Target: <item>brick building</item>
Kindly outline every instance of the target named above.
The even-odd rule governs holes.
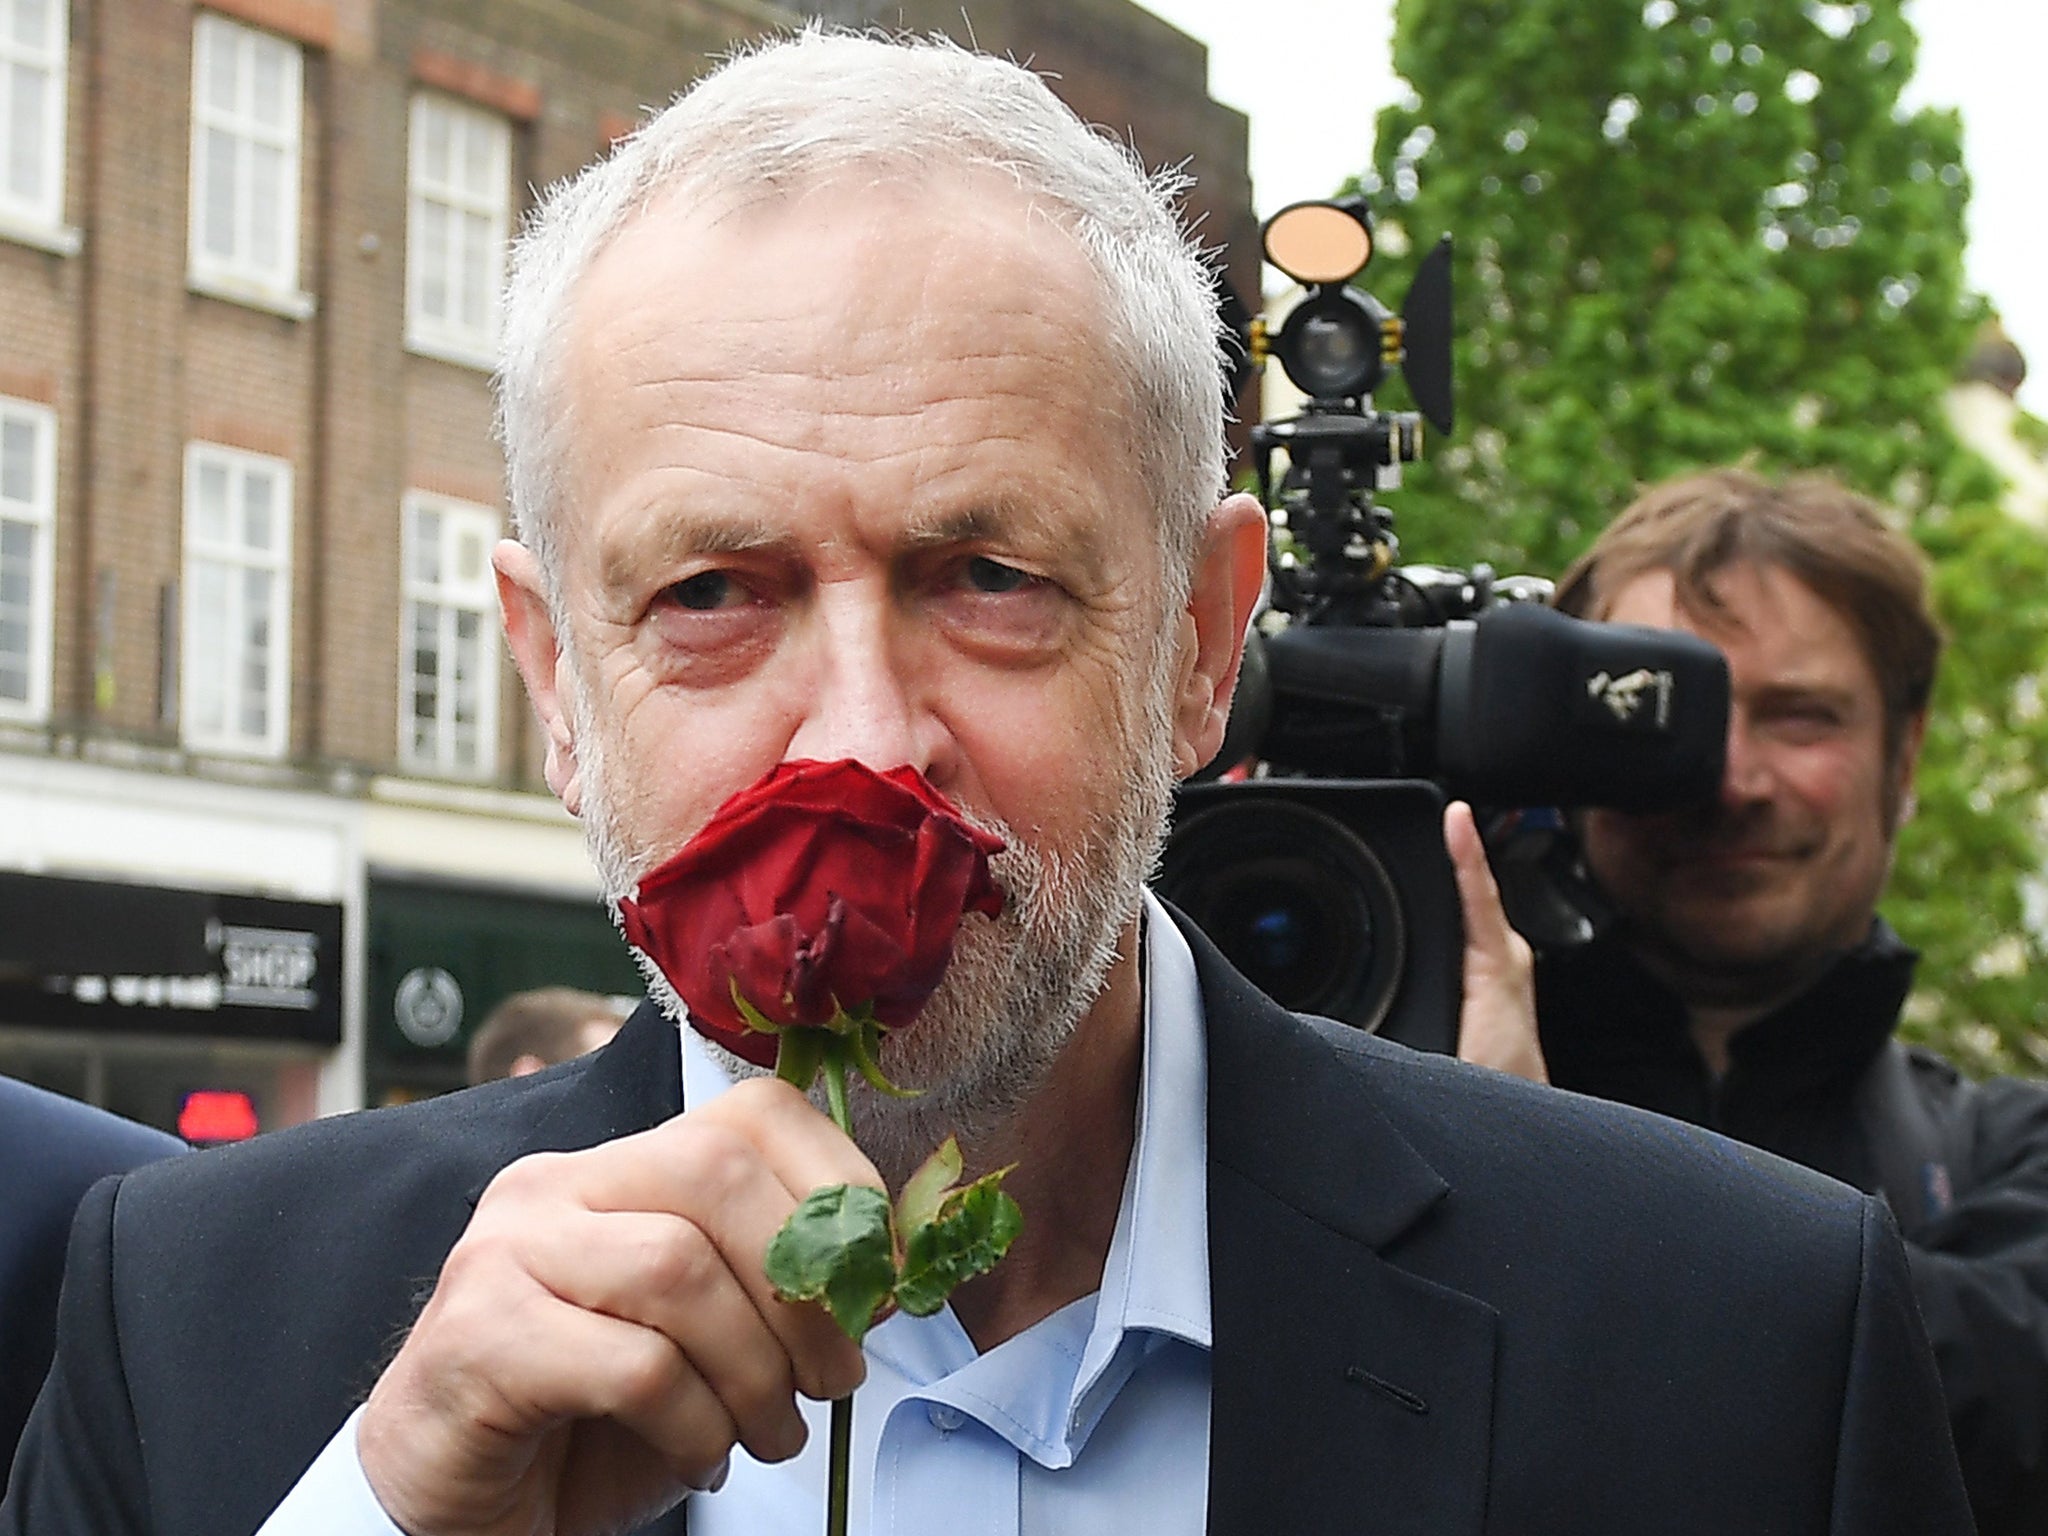
[[[505,524],[488,389],[503,246],[533,188],[576,170],[735,41],[799,18],[756,0],[68,0],[0,0],[0,1068],[152,1121],[219,1135],[453,1084],[466,1031],[503,992],[556,980],[620,992],[634,980],[599,908],[578,832],[540,784],[538,737],[498,638],[486,552]],[[1150,163],[1189,161],[1201,184],[1193,206],[1244,294],[1258,281],[1243,117],[1208,100],[1205,49],[1125,0],[952,0],[887,7],[890,24],[950,29],[1042,68],[1083,115],[1130,137]],[[842,1],[812,9],[864,24],[880,10]]]

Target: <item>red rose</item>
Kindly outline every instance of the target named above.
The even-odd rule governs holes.
[[[636,896],[619,903],[627,939],[650,957],[674,986],[700,1032],[764,1067],[776,1063],[777,1037],[751,1028],[732,998],[735,987],[753,1008],[779,1027],[818,1027],[858,1012],[884,1027],[900,1027],[915,1018],[948,965],[960,919],[968,911],[997,916],[1004,898],[990,877],[987,860],[1005,845],[971,825],[912,767],[881,773],[847,760],[786,762],[726,802],[677,855],[640,881]]]

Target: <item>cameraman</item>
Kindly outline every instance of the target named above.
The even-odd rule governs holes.
[[[1555,604],[1576,616],[1691,630],[1727,654],[1733,691],[1725,774],[1718,799],[1686,811],[1645,816],[1590,809],[1577,822],[1584,867],[1613,918],[1593,943],[1536,958],[1536,1032],[1512,1006],[1479,1013],[1469,998],[1460,1054],[1517,1074],[1701,1124],[1886,1196],[1908,1242],[1915,1292],[1935,1349],[1970,1498],[1983,1534],[2048,1530],[2048,1089],[2014,1080],[1969,1083],[1937,1055],[1893,1039],[1917,957],[1876,913],[1911,790],[1940,648],[1922,556],[1863,500],[1823,477],[1772,484],[1738,469],[1669,481],[1638,498],[1563,578]],[[1519,960],[1476,860],[1478,842],[1461,807],[1447,824],[1473,922],[1476,986],[1513,987]]]

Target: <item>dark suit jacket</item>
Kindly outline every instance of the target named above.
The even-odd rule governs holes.
[[[1902,1252],[1880,1206],[1833,1181],[1680,1124],[1532,1086],[1281,1012],[1196,939],[1210,1036],[1210,1204],[1214,1334],[1210,1532],[1604,1536],[1614,1533],[1967,1533],[1969,1525],[1936,1380],[1910,1300]],[[93,1192],[75,1233],[60,1349],[0,1525],[6,1536],[235,1536],[255,1529],[366,1391],[424,1296],[490,1175],[524,1152],[581,1147],[652,1125],[680,1105],[675,1031],[645,1007],[598,1057],[417,1106],[317,1124],[135,1174]]]
[[[183,1141],[60,1095],[0,1077],[0,1489],[4,1489],[17,1440],[51,1358],[67,1235],[80,1199],[96,1180],[187,1149]]]

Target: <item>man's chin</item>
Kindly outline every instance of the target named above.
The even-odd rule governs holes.
[[[1084,925],[1069,925],[1054,944],[1026,939],[1009,913],[994,923],[964,932],[952,968],[920,1017],[884,1046],[884,1068],[899,1085],[917,1090],[914,1098],[895,1099],[856,1083],[853,1104],[856,1139],[893,1189],[949,1134],[972,1146],[1000,1133],[1043,1085],[1100,988],[1106,968],[1102,941]]]
[[[1816,952],[1809,935],[1766,913],[1729,904],[1713,910],[1666,914],[1656,933],[1639,935],[1639,948],[1696,1002],[1714,998],[1730,1004],[1756,1001],[1773,996],[1812,971]]]

